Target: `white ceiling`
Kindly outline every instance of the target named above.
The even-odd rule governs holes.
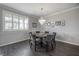
[[[19,10],[28,14],[30,14],[36,16],[43,16],[53,13],[61,11],[72,7],[77,6],[77,4],[75,3],[6,3],[2,4],[12,8]],[[41,11],[41,8],[43,8],[43,11]]]

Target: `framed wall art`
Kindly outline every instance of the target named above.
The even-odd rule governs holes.
[[[62,22],[60,21],[55,21],[55,25],[57,26],[61,26]]]
[[[32,22],[34,23],[32,23],[32,28],[37,28],[37,23]]]

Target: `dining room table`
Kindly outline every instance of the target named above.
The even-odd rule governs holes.
[[[48,37],[47,36],[47,34],[43,33],[38,33],[40,34],[36,34],[36,38],[39,38],[41,42],[41,46],[42,48],[44,38]]]
[[[53,37],[54,35],[55,34],[41,32],[42,33],[34,33],[36,32],[32,33],[33,36],[34,34],[36,38],[34,39],[36,43],[35,42],[35,47],[36,45],[39,49],[40,47],[40,51],[42,49],[46,49],[46,51],[54,48],[51,48],[55,45],[56,46],[55,40],[54,39],[56,38]],[[53,42],[52,40],[53,39]],[[54,45],[54,43],[55,43],[55,44]],[[50,48],[49,49],[49,47],[50,47]],[[36,51],[36,48],[35,49]]]

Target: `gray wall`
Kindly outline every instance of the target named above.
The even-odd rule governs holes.
[[[55,15],[49,16],[46,21],[48,22],[48,21],[50,22],[54,22],[58,20],[62,20],[61,21],[65,20],[65,26],[58,26],[52,27],[51,25],[47,27],[48,26],[42,25],[42,29],[43,31],[47,30],[51,32],[57,32],[56,40],[66,42],[72,44],[79,45],[79,8],[76,9],[73,9],[73,10],[62,13]]]
[[[43,26],[40,25],[37,19],[38,18],[36,18],[29,16],[29,25],[29,29],[26,31],[4,31],[3,33],[2,29],[3,29],[2,19],[3,21],[2,16],[2,11],[3,9],[10,10],[10,11],[22,14],[28,16],[28,15],[25,14],[25,13],[15,10],[11,8],[1,6],[0,9],[0,46],[7,45],[8,44],[15,43],[21,41],[27,40],[29,37],[27,33],[30,31],[34,31],[38,30],[45,31],[47,30],[51,32],[52,33],[53,32],[57,32],[56,40],[65,42],[77,45],[79,45],[79,8],[66,12],[55,15],[53,15],[47,18],[46,19],[47,23],[49,21],[50,22],[54,22],[58,20],[65,20],[66,25],[64,26],[54,26],[56,27],[41,25]],[[38,27],[36,28],[32,28],[32,22],[36,22]]]
[[[14,43],[21,41],[27,40],[29,38],[28,33],[29,31],[36,30],[37,30],[37,28],[33,29],[32,26],[32,22],[36,22],[37,24],[37,19],[33,17],[29,16],[25,14],[22,14],[24,13],[17,10],[7,7],[0,5],[0,46],[6,45]],[[29,29],[24,31],[3,31],[3,25],[2,12],[3,9],[12,11],[13,12],[20,13],[18,14],[24,15],[29,17]],[[32,29],[33,30],[31,30],[31,29]]]

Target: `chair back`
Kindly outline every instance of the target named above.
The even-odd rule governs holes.
[[[29,32],[30,40],[32,36],[32,32]]]
[[[36,33],[40,33],[40,31],[36,31]]]
[[[32,39],[35,40],[36,40],[36,35],[32,34]]]
[[[55,41],[56,33],[56,32],[53,32],[53,38]]]
[[[49,32],[47,31],[45,31],[45,35],[46,33],[49,34]]]
[[[53,37],[51,36],[53,35],[47,35],[47,36],[46,40],[49,41],[51,41]]]

